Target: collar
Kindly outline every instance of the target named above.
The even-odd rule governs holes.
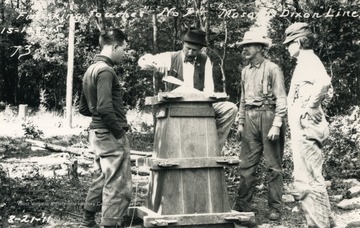
[[[102,61],[106,63],[110,66],[113,67],[114,65],[113,61],[108,57],[103,55],[96,55],[94,60],[95,62],[100,61]]]
[[[262,64],[265,60],[265,58],[262,59],[262,60],[255,64],[254,65],[250,63],[250,65],[249,63],[250,69],[254,67],[255,68],[259,69]]]

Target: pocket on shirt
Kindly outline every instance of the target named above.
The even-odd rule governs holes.
[[[295,86],[295,96],[294,94],[295,100],[298,99],[303,103],[305,104],[306,103],[310,100],[312,92],[313,83],[309,81],[304,81],[297,83]]]

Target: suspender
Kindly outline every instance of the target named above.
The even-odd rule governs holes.
[[[268,69],[267,71],[267,66],[266,62],[268,61],[264,60],[263,73],[261,82],[262,88],[262,92],[266,98],[265,104],[269,102],[268,95],[268,91],[270,87],[271,89],[271,84],[270,73]],[[245,68],[244,74],[244,78],[241,79],[244,80],[247,72],[247,68]]]
[[[268,77],[270,76],[268,72],[267,71],[267,76],[266,73],[266,60],[264,60],[263,75],[263,77],[261,81],[263,90],[263,94],[267,97],[268,93],[268,82],[269,78]]]

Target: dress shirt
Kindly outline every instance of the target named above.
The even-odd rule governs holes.
[[[239,123],[244,125],[245,117],[245,106],[260,106],[267,103],[276,105],[275,112],[275,117],[273,122],[273,126],[281,126],[283,121],[282,121],[286,114],[286,95],[284,83],[284,78],[283,74],[281,70],[277,65],[266,59],[254,65],[249,64],[242,70],[241,95],[239,111]],[[264,83],[267,89],[267,95],[263,93],[265,93],[264,88]]]
[[[155,67],[158,69],[166,68],[165,69],[169,70],[171,66],[171,56],[173,52],[165,52],[154,55],[144,55],[138,63],[141,68],[146,69],[148,65]],[[194,71],[194,64],[188,62],[184,62],[185,55],[183,51],[181,55],[183,60],[183,77],[185,85],[186,85],[192,88],[194,87],[194,77],[193,79]],[[208,56],[205,65],[205,69],[204,88],[204,92],[210,93],[214,92],[214,87],[212,67],[212,64]]]

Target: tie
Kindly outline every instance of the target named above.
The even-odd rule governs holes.
[[[184,63],[189,62],[187,63],[195,64],[196,60],[196,58],[195,58],[191,60],[187,58],[185,58],[184,61]]]

